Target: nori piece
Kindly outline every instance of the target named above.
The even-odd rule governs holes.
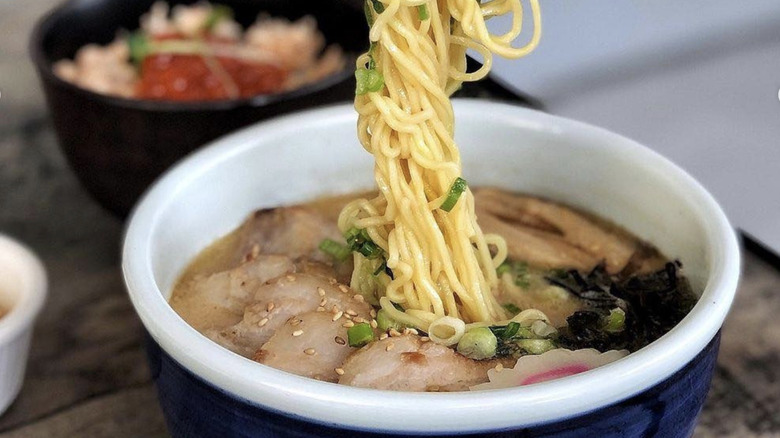
[[[606,273],[604,266],[598,266],[584,277],[577,271],[559,271],[547,278],[548,282],[563,288],[585,301],[589,309],[576,312],[567,318],[568,326],[560,329],[557,341],[560,347],[572,349],[593,348],[603,352],[614,349],[626,349],[633,352],[651,343],[670,330],[683,319],[696,303],[697,298],[691,291],[687,281],[679,272],[680,262],[669,262],[663,269],[650,274],[633,276],[624,280]],[[603,319],[614,307],[620,307],[626,313],[624,330],[616,333],[604,331]]]

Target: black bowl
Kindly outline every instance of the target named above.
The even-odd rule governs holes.
[[[125,216],[148,186],[175,161],[202,145],[235,129],[282,114],[314,106],[353,99],[355,86],[352,66],[319,82],[288,92],[245,99],[197,102],[168,102],[128,99],[94,93],[62,80],[52,73],[52,64],[58,60],[73,57],[78,49],[88,43],[106,44],[113,40],[118,29],[135,29],[142,14],[148,11],[154,0],[73,0],[55,9],[38,23],[32,35],[30,51],[41,80],[60,145],[80,181],[99,203],[119,216]],[[306,15],[314,16],[328,44],[337,44],[348,53],[356,54],[367,47],[367,28],[360,0],[215,0],[234,9],[237,20],[245,27],[251,24],[260,12],[293,19]],[[189,4],[195,0],[168,0],[169,4]]]

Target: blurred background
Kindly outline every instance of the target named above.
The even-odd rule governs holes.
[[[706,186],[724,206],[733,223],[776,251],[780,252],[780,102],[780,2],[773,0],[752,0],[736,3],[724,0],[675,0],[631,1],[588,0],[575,2],[543,1],[543,39],[538,49],[521,62],[495,59],[495,77],[539,99],[550,112],[595,124],[625,135],[653,148],[682,166]],[[507,23],[493,22],[494,29],[499,29]]]
[[[725,331],[718,370],[696,437],[780,437],[780,338],[780,324],[774,316],[780,309],[780,272],[772,253],[780,253],[780,3],[776,0],[748,0],[737,3],[725,0],[575,1],[542,0],[544,33],[539,49],[521,61],[496,60],[492,79],[510,89],[522,92],[540,101],[546,111],[599,125],[635,139],[669,157],[697,177],[718,198],[737,227],[754,237],[770,257],[762,259],[746,252],[745,275],[740,296]],[[39,82],[26,48],[34,23],[60,0],[1,0],[0,11],[0,230],[28,243],[41,255],[51,276],[51,300],[38,326],[25,388],[13,408],[0,418],[0,438],[35,436],[165,436],[165,429],[142,353],[142,330],[124,293],[117,260],[123,222],[100,207],[78,183],[58,147]],[[496,30],[507,23],[495,22]]]

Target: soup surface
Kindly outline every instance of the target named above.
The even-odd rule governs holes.
[[[500,234],[507,241],[508,261],[496,268],[501,281],[494,294],[514,318],[493,324],[470,324],[456,346],[449,347],[430,341],[430,334],[409,328],[377,305],[393,273],[378,260],[370,260],[357,252],[342,254],[339,247],[322,243],[346,241],[336,225],[339,212],[347,202],[363,194],[317,200],[306,204],[256,211],[237,229],[201,252],[185,271],[175,286],[169,303],[196,330],[231,351],[258,362],[296,374],[330,382],[372,388],[411,391],[450,391],[497,388],[535,383],[580,372],[611,362],[652,342],[676,325],[695,304],[696,298],[681,275],[679,263],[667,260],[654,248],[624,230],[597,217],[549,201],[488,188],[474,190],[477,215],[484,232]]]

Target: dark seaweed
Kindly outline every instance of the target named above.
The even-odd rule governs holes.
[[[697,298],[691,291],[687,281],[680,273],[680,263],[666,263],[664,268],[654,273],[622,279],[607,274],[603,266],[598,266],[584,277],[577,271],[556,272],[546,278],[552,284],[562,287],[585,301],[589,310],[577,311],[567,319],[568,326],[560,329],[557,342],[561,347],[571,349],[594,348],[600,351],[615,349],[626,349],[633,352],[656,340],[680,322],[696,303]],[[613,308],[621,308],[625,313],[625,328],[615,334],[604,329],[605,318]]]

